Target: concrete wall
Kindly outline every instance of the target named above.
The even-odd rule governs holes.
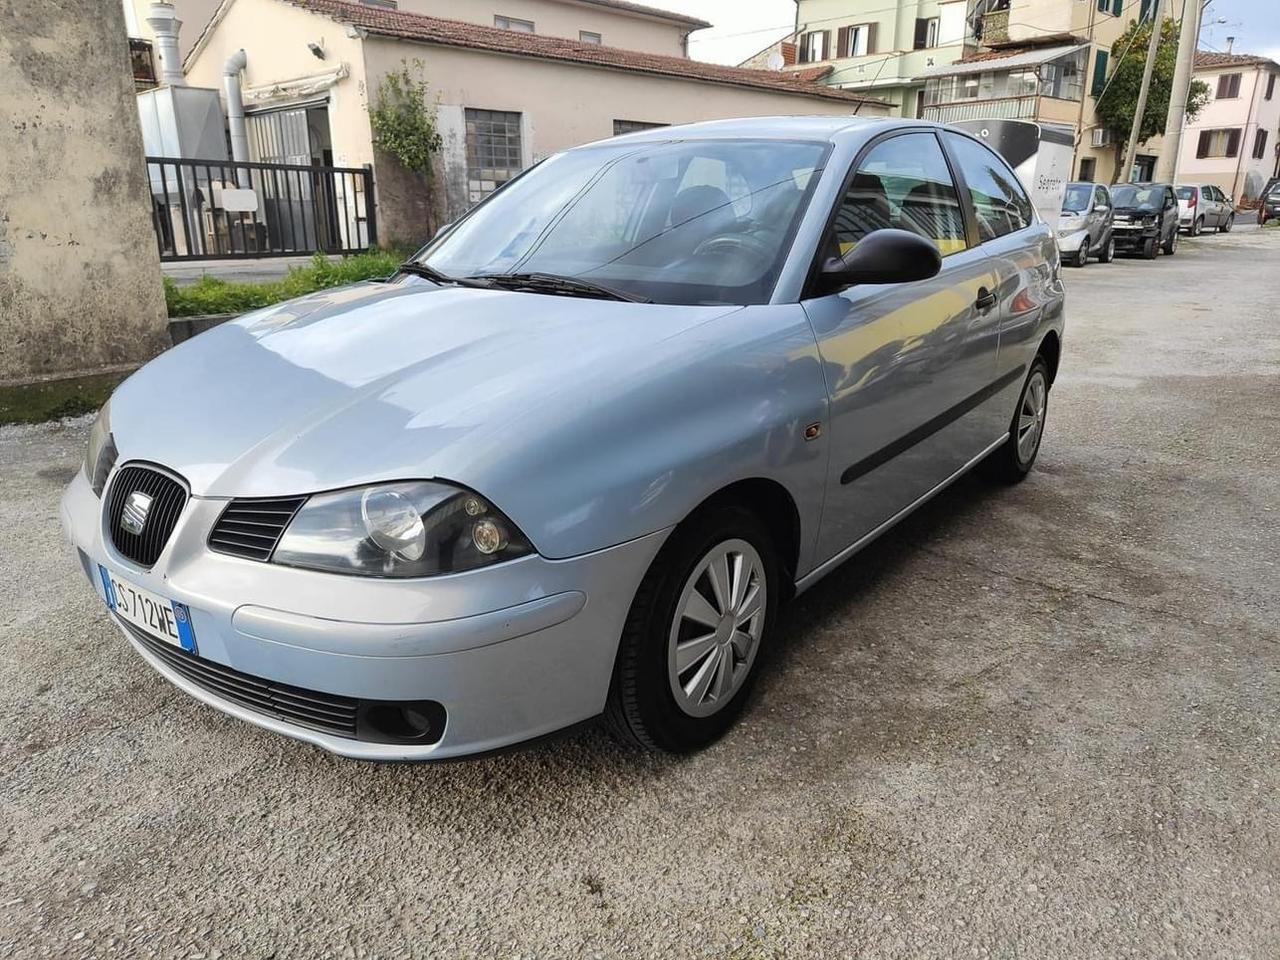
[[[121,4],[99,0],[49,0],[35,8],[26,0],[0,0],[0,381],[134,363],[148,359],[166,346],[167,330],[156,241],[154,233]]]
[[[600,34],[604,45],[671,56],[686,56],[684,40],[690,31],[690,26],[614,10],[588,3],[575,3],[568,0],[433,0],[399,0],[399,10],[479,24],[493,27],[495,14],[533,22],[536,34],[577,39],[581,30]],[[661,6],[661,0],[656,0],[655,6]]]
[[[469,204],[465,195],[465,144],[461,112],[466,108],[521,112],[526,164],[575,145],[611,137],[615,119],[674,124],[729,117],[809,114],[851,115],[858,104],[823,98],[759,90],[693,80],[639,75],[635,73],[368,37],[364,52],[369,86],[375,89],[381,77],[408,58],[420,59],[431,89],[438,96],[441,133],[446,137],[442,160],[448,218],[462,213]],[[863,105],[860,116],[886,115],[885,107]],[[382,221],[386,223],[390,211],[382,210]]]
[[[1255,199],[1265,182],[1274,175],[1277,167],[1276,145],[1280,142],[1280,80],[1270,101],[1265,99],[1268,77],[1277,71],[1269,66],[1244,65],[1196,71],[1196,78],[1209,84],[1211,97],[1215,97],[1219,75],[1239,72],[1242,76],[1239,97],[1227,99],[1213,99],[1184,133],[1178,176],[1180,181],[1191,183],[1212,183],[1237,200]],[[1238,157],[1195,157],[1201,130],[1237,128],[1242,130]],[[1254,159],[1252,155],[1258,129],[1267,130],[1267,141],[1262,159]]]

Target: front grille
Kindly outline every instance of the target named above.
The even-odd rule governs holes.
[[[229,503],[214,526],[208,541],[211,550],[240,557],[261,561],[268,560],[289,523],[305,501],[306,497],[266,499],[235,499]]]
[[[155,563],[168,541],[186,504],[188,495],[182,483],[150,466],[130,464],[119,469],[111,482],[107,510],[107,522],[112,543],[121,555],[148,569]],[[140,493],[150,498],[141,532],[135,533],[123,528],[120,521],[133,493]]]
[[[260,678],[208,660],[154,638],[124,621],[120,620],[133,638],[183,678],[221,698],[233,701],[255,711],[295,724],[351,738],[356,738],[359,700],[300,688]]]

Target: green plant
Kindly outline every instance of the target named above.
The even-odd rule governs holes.
[[[229,281],[206,275],[190,285],[180,286],[166,276],[164,283],[167,308],[170,317],[243,313],[322,289],[390,275],[405,258],[405,251],[371,250],[333,262],[321,253],[315,254],[310,264],[304,267],[292,267],[280,280],[250,283]]]
[[[1140,24],[1134,21],[1112,47],[1114,62],[1113,72],[1105,91],[1096,104],[1099,125],[1109,130],[1117,146],[1117,159],[1126,146],[1137,105],[1147,52],[1153,35],[1150,21]],[[1168,116],[1180,26],[1175,20],[1164,19],[1159,37],[1155,65],[1138,139],[1143,142],[1163,133]],[[1194,80],[1189,90],[1186,108],[1186,122],[1194,120],[1209,101],[1209,87],[1204,81]],[[1128,179],[1119,173],[1118,179]]]
[[[415,79],[407,63],[402,62],[402,68],[389,73],[382,79],[369,112],[375,148],[395,157],[406,169],[424,175],[430,174],[433,155],[441,149],[442,141],[436,127],[436,112],[428,101],[428,86],[425,80]]]

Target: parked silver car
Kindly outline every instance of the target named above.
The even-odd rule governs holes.
[[[89,580],[138,654],[182,690],[232,715],[347,756],[393,760],[451,757],[513,744],[602,715],[621,736],[654,749],[692,750],[721,735],[744,705],[784,601],[810,586],[975,464],[1010,482],[1023,478],[1036,460],[1060,353],[1064,301],[1055,242],[1008,165],[975,138],[927,123],[836,118],[779,118],[709,123],[624,136],[552,156],[473,209],[388,280],[330,290],[256,312],[171,349],[123,383],[94,423],[84,466],[62,499],[62,519]]]
[[[1213,184],[1200,185],[1175,185],[1179,211],[1179,227],[1191,236],[1198,236],[1204,229],[1216,229],[1220,232],[1229,232],[1234,223],[1235,211],[1234,201]]]
[[[1064,260],[1077,268],[1086,266],[1090,256],[1094,256],[1102,263],[1111,263],[1115,255],[1115,240],[1113,226],[1114,212],[1108,188],[1101,184],[1085,182],[1070,183],[1065,191],[1058,231],[1058,244]]]

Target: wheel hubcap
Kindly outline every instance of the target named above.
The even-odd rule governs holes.
[[[1024,393],[1019,415],[1017,431],[1017,447],[1019,458],[1024,464],[1029,462],[1037,450],[1043,428],[1046,410],[1047,387],[1043,374],[1037,370],[1031,378]]]
[[[734,539],[718,544],[701,559],[688,578],[678,601],[668,643],[668,670],[671,689],[677,703],[686,714],[697,717],[710,716],[725,706],[742,686],[752,668],[764,627],[767,604],[767,585],[764,566],[757,551],[746,541]]]

